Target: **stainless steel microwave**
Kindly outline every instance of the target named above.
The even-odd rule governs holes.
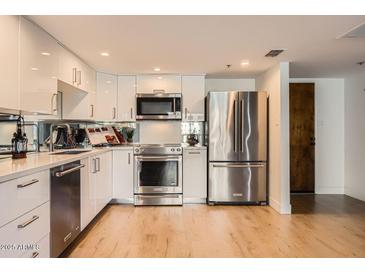
[[[137,107],[136,120],[181,120],[182,115],[181,112],[181,93],[160,93],[142,94],[136,94],[136,103]]]

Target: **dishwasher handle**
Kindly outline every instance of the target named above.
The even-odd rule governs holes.
[[[59,172],[56,172],[55,175],[57,177],[63,177],[63,176],[71,173],[81,169],[82,168],[86,166],[84,164],[80,164],[82,165],[79,165],[75,167]]]

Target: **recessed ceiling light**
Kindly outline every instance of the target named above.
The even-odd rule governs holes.
[[[103,52],[102,51],[101,56],[106,56],[104,57],[111,55],[107,52]]]
[[[164,79],[160,76],[158,76],[157,79],[159,80]]]
[[[244,66],[249,65],[249,61],[248,60],[244,60],[242,61],[241,62],[241,66]]]
[[[38,71],[39,69],[35,67],[32,67],[31,70],[34,71]]]
[[[48,52],[41,52],[41,55],[48,56],[50,56],[52,54]]]
[[[113,83],[109,80],[105,82],[108,84],[110,84]]]
[[[157,72],[158,71],[160,71],[160,68],[159,67],[156,67],[152,69]]]

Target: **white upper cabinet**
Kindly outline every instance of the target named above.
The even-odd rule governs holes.
[[[183,109],[182,107],[183,112],[182,117],[183,121],[204,121],[204,110],[205,88],[205,76],[182,76],[182,101]]]
[[[135,121],[136,105],[136,76],[119,76],[118,79],[118,106],[117,104],[118,112],[117,119],[120,121]]]
[[[59,82],[59,90],[63,90],[63,105],[62,103],[63,111],[63,119],[71,119],[92,120],[96,120],[96,115],[95,111],[96,107],[96,72],[92,68],[85,65],[84,71],[86,71],[85,75],[87,75],[90,77],[85,79],[85,84],[88,92],[78,91],[74,89],[69,85]]]
[[[138,75],[137,78],[137,93],[156,93],[160,92],[169,93],[181,93],[181,76],[179,75]]]
[[[97,85],[96,100],[97,104],[96,109],[96,119],[104,121],[113,121],[117,119],[117,104],[118,82],[118,76],[104,73],[99,73],[98,71],[97,76]]]
[[[20,109],[27,112],[35,113],[57,115],[57,86],[58,64],[58,44],[53,38],[40,28],[23,17],[20,18],[20,52],[19,56],[20,60],[19,70],[20,90]]]
[[[19,109],[18,76],[18,44],[19,22],[19,16],[0,16],[0,37],[2,37],[0,45],[0,57],[1,61],[0,72],[1,77],[0,80],[0,108],[12,109],[15,110]]]

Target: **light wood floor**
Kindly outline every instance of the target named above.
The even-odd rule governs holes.
[[[191,205],[180,207],[138,207],[118,205],[108,206],[101,214],[87,229],[75,244],[66,251],[64,256],[69,257],[365,257],[365,203],[343,195],[300,195],[292,197],[293,215],[280,215],[269,207],[247,206],[217,206]]]

